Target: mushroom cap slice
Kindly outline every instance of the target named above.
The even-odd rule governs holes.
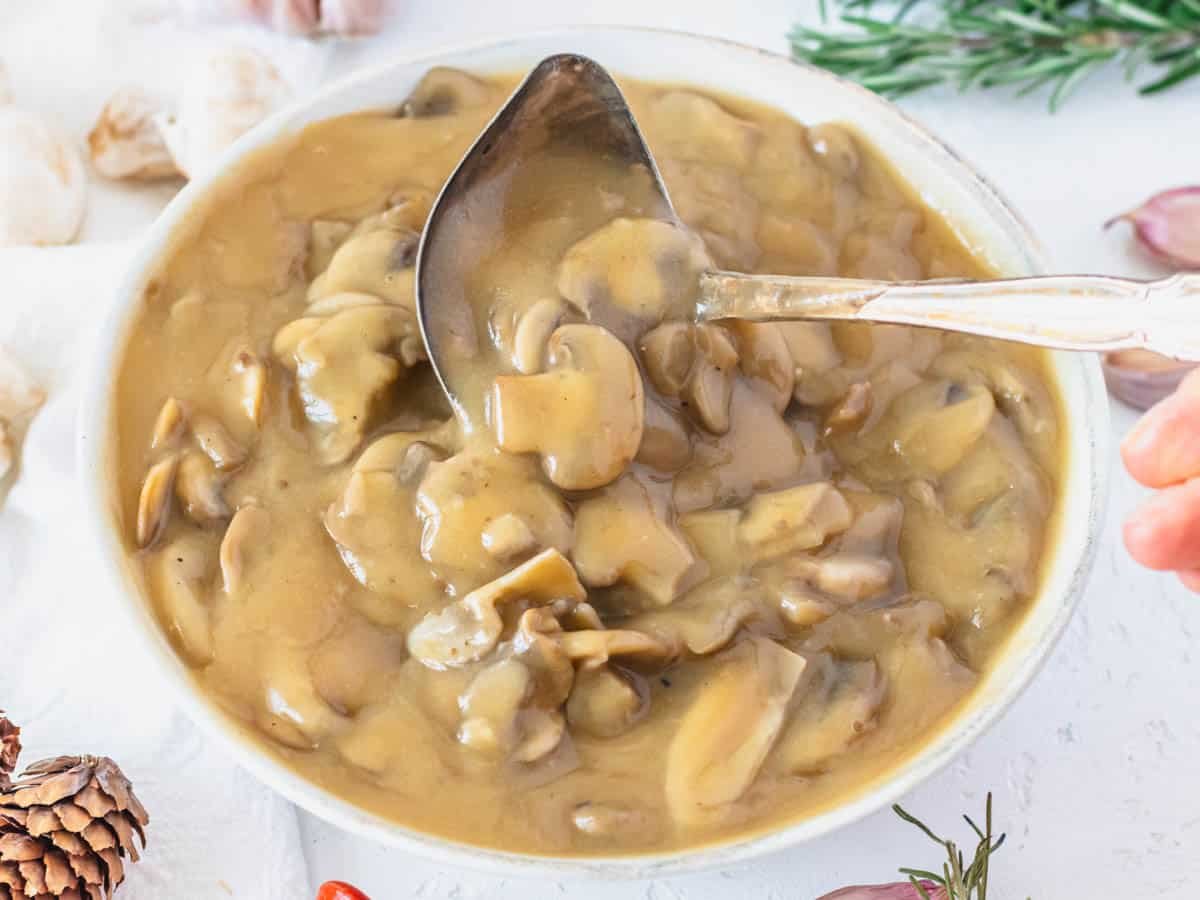
[[[580,604],[586,600],[586,593],[569,561],[551,547],[497,579],[450,604],[442,612],[428,614],[410,631],[408,643],[410,653],[431,669],[458,668],[482,659],[494,649],[505,627],[498,606],[517,600],[523,600],[534,606],[544,606],[561,599]]]
[[[424,440],[431,432],[399,432],[381,438],[370,445],[355,464],[342,492],[324,514],[323,523],[346,567],[357,581],[369,589],[392,597],[401,596],[412,606],[427,606],[442,595],[429,564],[420,554],[422,523],[416,511],[416,485],[422,467],[441,452]]]
[[[632,475],[626,475],[598,495],[581,502],[576,511],[574,561],[584,582],[591,586],[608,586],[622,580],[660,606],[671,603],[681,591],[697,560],[687,543],[656,508],[645,486]]]
[[[796,483],[805,473],[806,450],[801,435],[775,411],[770,400],[743,379],[735,379],[729,408],[731,425],[725,434],[715,435],[698,430],[693,433],[692,459],[675,477],[673,485],[673,503],[680,513],[709,508],[734,506],[748,499],[756,492],[775,489]]]
[[[327,318],[301,318],[283,327],[275,336],[273,347],[276,357],[294,374],[306,417],[317,434],[320,453],[326,463],[344,461],[356,449],[373,421],[373,414],[385,390],[398,380],[405,368],[402,356],[403,341],[418,334],[415,317],[408,309],[379,303],[371,306],[355,306],[344,309]]]
[[[205,665],[213,659],[213,635],[209,601],[216,560],[215,537],[210,533],[189,528],[149,557],[148,573],[159,613],[170,636],[192,665]]]
[[[757,560],[764,560],[820,546],[830,535],[845,531],[853,522],[853,513],[841,492],[828,482],[817,482],[784,490],[756,495],[747,503],[738,530],[739,543]]]
[[[683,225],[654,219],[617,217],[573,245],[563,257],[559,267],[557,283],[560,294],[594,320],[604,321],[604,305],[611,304],[619,312],[653,324],[668,318],[690,318],[698,289],[699,274],[711,266],[703,241]]]
[[[666,396],[678,397],[690,416],[712,434],[725,434],[730,428],[730,402],[737,373],[738,350],[730,333],[724,327],[710,324],[695,325],[679,322],[669,322],[645,334],[639,344],[642,359],[654,388]]]
[[[599,738],[614,737],[627,731],[643,716],[648,708],[648,693],[636,683],[633,676],[608,666],[582,670],[577,675],[565,708],[567,722],[573,728]]]
[[[642,439],[644,424],[644,390],[635,360],[622,342],[602,327],[584,324],[566,324],[555,329],[547,348],[548,371],[534,375],[500,375],[494,381],[491,414],[497,442],[502,449],[514,453],[539,453],[548,479],[565,490],[582,490],[600,487],[615,480],[635,457]]]
[[[855,740],[875,727],[878,713],[887,693],[887,680],[874,660],[842,662],[821,654],[818,663],[811,665],[814,675],[806,678],[802,700],[795,705],[772,756],[770,767],[794,774],[806,774],[820,771],[830,760],[846,751]]]
[[[263,542],[270,527],[270,515],[257,504],[246,504],[239,508],[230,521],[220,545],[219,559],[224,589],[228,595],[240,590],[243,584],[249,560],[255,549],[255,545]]]
[[[702,683],[669,746],[666,769],[666,793],[669,810],[678,825],[694,825],[712,821],[743,795],[757,776],[784,723],[787,706],[807,664],[803,657],[767,638],[748,637],[719,658],[717,671]]]
[[[418,548],[437,576],[463,590],[469,590],[499,577],[512,566],[514,560],[496,556],[485,542],[497,520],[518,518],[534,537],[533,549],[554,548],[566,554],[574,543],[570,510],[555,489],[545,483],[534,460],[475,444],[444,460],[430,463],[420,481],[415,502],[423,524]]]
[[[150,467],[142,486],[139,496],[136,524],[136,539],[139,547],[144,548],[152,544],[164,530],[170,513],[174,484],[179,465],[179,454],[173,452]]]
[[[221,520],[229,516],[229,509],[223,497],[223,491],[227,477],[220,473],[205,454],[197,450],[187,449],[181,455],[175,482],[175,492],[186,515],[197,523],[202,524]]]

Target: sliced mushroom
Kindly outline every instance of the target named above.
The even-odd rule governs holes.
[[[716,672],[702,683],[668,748],[665,787],[668,806],[676,823],[686,826],[709,822],[742,796],[755,780],[783,725],[788,704],[805,668],[806,659],[766,638],[747,638],[718,658]]]
[[[249,350],[243,349],[234,356],[233,370],[239,381],[241,395],[239,404],[251,423],[256,427],[261,426],[265,405],[267,382],[267,369],[265,363]]]
[[[409,633],[408,646],[411,654],[431,669],[457,668],[482,659],[494,649],[502,634],[504,623],[498,607],[521,599],[532,605],[545,605],[559,599],[583,603],[586,593],[569,561],[557,550],[547,549],[503,576],[450,604],[440,612],[427,614]]]
[[[260,728],[272,738],[296,749],[307,750],[315,748],[328,736],[344,728],[347,722],[316,690],[302,651],[281,644],[268,648],[261,664],[263,675],[263,697],[258,719]]]
[[[419,334],[415,318],[407,309],[382,304],[344,309],[328,318],[303,318],[279,330],[274,340],[274,354],[296,377],[305,415],[317,434],[321,456],[328,464],[344,460],[356,449],[373,420],[374,413],[385,391],[399,379],[405,367],[400,357],[402,342]]]
[[[726,326],[736,339],[738,364],[740,370],[761,393],[771,401],[776,411],[782,413],[792,400],[795,383],[796,368],[790,347],[779,325],[771,323],[757,323],[746,321],[735,321]]]
[[[355,715],[370,704],[383,699],[404,658],[404,639],[401,634],[378,627],[357,616],[351,616],[317,646],[309,658],[307,665],[315,690],[321,698],[342,715]]]
[[[730,334],[725,328],[710,324],[696,325],[670,321],[643,336],[639,346],[641,357],[652,384],[664,396],[680,398],[681,405],[698,424],[715,434],[725,434],[730,428],[730,401],[737,373],[738,351]]]
[[[568,315],[569,308],[561,299],[544,297],[535,301],[512,316],[511,324],[502,325],[493,318],[494,337],[498,345],[507,352],[516,371],[522,374],[531,375],[542,371],[549,341],[553,333]]]
[[[794,380],[793,393],[796,401],[807,406],[823,406],[834,401],[843,387],[842,380],[843,374],[837,370],[843,361],[829,325],[815,322],[799,322],[795,323],[780,323],[776,327],[790,351],[794,368]]]
[[[661,129],[671,157],[678,159],[689,159],[746,170],[753,158],[756,145],[761,138],[761,129],[754,123],[736,116],[710,97],[691,91],[678,89],[665,91],[652,102],[651,111],[656,128]]]
[[[849,386],[846,393],[825,418],[825,428],[827,432],[851,431],[856,429],[864,423],[872,409],[872,395],[870,382],[857,382]]]
[[[846,530],[852,524],[852,510],[840,491],[827,482],[818,482],[780,491],[758,494],[747,504],[738,528],[739,544],[746,548],[755,560],[765,560],[820,546],[829,536]]]
[[[202,451],[206,454],[216,468],[223,471],[234,469],[243,464],[248,457],[248,453],[230,434],[223,424],[214,418],[200,414],[196,414],[191,417],[190,427]]]
[[[153,594],[165,627],[173,640],[190,663],[199,666],[208,664],[213,658],[213,636],[209,602],[216,562],[215,537],[210,534],[192,529],[182,533],[149,557],[149,577]]]
[[[686,513],[678,518],[679,528],[708,567],[708,575],[713,576],[733,574],[743,570],[745,563],[739,544],[738,528],[742,513],[734,508]]]
[[[627,621],[628,628],[655,636],[665,645],[680,648],[696,656],[712,654],[726,647],[742,628],[752,623],[764,623],[770,631],[769,613],[763,602],[763,590],[755,580],[742,576],[724,576],[707,580],[690,591],[670,606],[641,613]]]
[[[643,385],[634,359],[624,345],[605,329],[593,325],[569,324],[558,327],[547,346],[548,371],[536,375],[502,376],[495,378],[491,412],[498,446],[512,453],[539,453],[547,477],[562,489],[579,490],[594,488],[613,482],[632,461],[642,440],[644,421]]]
[[[813,668],[818,670],[813,678],[807,678],[802,699],[792,710],[771,760],[771,767],[792,774],[808,774],[822,771],[831,760],[845,752],[859,737],[875,727],[878,713],[887,693],[887,680],[874,661],[842,662],[821,654]]]
[[[170,513],[174,484],[179,465],[179,454],[172,453],[150,467],[148,471],[140,492],[137,511],[136,538],[139,548],[149,547],[164,530]]]
[[[712,266],[702,241],[688,229],[672,223],[653,219],[617,217],[573,245],[562,258],[557,277],[558,290],[564,298],[600,324],[609,325],[608,317],[614,311],[643,323],[656,324],[666,318],[690,318],[698,287],[699,274]]]
[[[490,521],[482,531],[481,538],[485,550],[498,560],[509,562],[536,549],[539,541],[524,519],[511,513],[505,513]]]
[[[730,406],[731,424],[727,434],[717,436],[698,431],[693,434],[691,462],[675,476],[673,484],[673,503],[680,513],[709,508],[734,506],[747,500],[754,492],[780,488],[800,480],[805,473],[806,451],[801,435],[780,416],[766,398],[739,378],[734,385]]]
[[[845,602],[857,602],[878,597],[888,592],[892,586],[894,567],[890,560],[882,558],[853,553],[837,553],[830,556],[817,558],[807,557],[796,557],[786,561],[785,566],[788,573],[798,577],[824,594]]]
[[[310,303],[335,295],[348,292],[372,295],[389,304],[415,313],[415,305],[413,269],[419,237],[418,229],[389,227],[381,221],[377,227],[358,229],[337,248],[324,271],[310,284],[307,297]]]
[[[309,251],[306,263],[306,272],[310,282],[326,270],[336,251],[354,229],[353,223],[327,219],[318,219],[311,222],[309,229]]]
[[[438,66],[430,69],[421,79],[400,108],[400,115],[405,117],[422,118],[449,115],[463,109],[485,105],[492,101],[492,89],[487,83],[461,70],[448,67]]]
[[[431,432],[399,432],[381,438],[370,445],[356,463],[342,492],[324,514],[323,523],[343,562],[354,578],[370,590],[392,597],[401,597],[411,606],[420,607],[435,602],[442,593],[426,560],[421,557],[420,547],[423,525],[416,509],[417,485],[431,462],[441,455],[440,450],[425,441]]]
[[[1014,358],[1018,351],[1000,352],[979,341],[967,342],[967,349],[941,354],[930,366],[931,374],[962,381],[981,380],[993,394],[997,407],[1012,422],[1039,464],[1050,471],[1054,467],[1058,452],[1058,418],[1051,393],[1035,373],[1037,360]]]
[[[168,397],[161,408],[153,427],[151,445],[151,450],[176,449],[186,426],[186,418],[181,404],[173,397]]]
[[[660,472],[675,472],[685,467],[691,457],[691,443],[687,426],[680,415],[664,405],[652,394],[645,396],[645,419],[642,438],[635,460]]]
[[[246,504],[239,508],[231,519],[220,545],[220,566],[224,591],[228,594],[233,594],[242,590],[249,559],[257,544],[263,541],[270,526],[270,515],[257,504]]]
[[[639,686],[634,675],[614,669],[610,665],[580,671],[577,675],[565,707],[567,723],[574,729],[599,738],[611,738],[626,732],[643,717],[648,708],[648,693],[644,685]]]
[[[703,239],[704,246],[718,268],[754,272],[761,255],[756,239],[760,214],[760,202],[745,186],[742,174],[727,167],[702,160],[659,157],[660,168],[671,194],[673,204],[681,219]],[[656,138],[651,134],[651,143],[657,146]]]
[[[223,495],[226,479],[215,467],[209,457],[200,451],[190,449],[182,452],[175,480],[175,492],[186,515],[198,524],[206,524],[229,517],[229,510]]]
[[[596,496],[583,501],[577,508],[575,527],[575,547],[572,555],[582,580],[590,586],[608,586],[622,580],[658,606],[669,604],[678,596],[697,561],[687,543],[656,508],[645,486],[633,476],[628,474]]]
[[[431,463],[420,482],[415,503],[423,525],[418,549],[435,573],[446,581],[472,588],[502,575],[512,561],[497,557],[484,543],[483,536],[491,524],[506,514],[520,520],[534,537],[535,549],[553,548],[566,554],[573,544],[572,520],[566,504],[554,489],[544,483],[533,460],[474,445],[445,460]]]
[[[907,461],[916,472],[937,475],[947,472],[965,457],[986,429],[996,408],[991,392],[979,384],[962,385],[956,382],[934,381],[918,385],[895,399],[880,427],[889,433],[894,451]]]

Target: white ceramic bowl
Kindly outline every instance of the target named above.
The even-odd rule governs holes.
[[[1053,361],[1067,411],[1067,460],[1059,534],[1038,599],[1001,655],[957,717],[906,763],[829,810],[766,834],[690,851],[628,858],[566,859],[527,856],[465,846],[416,832],[365,812],[305,781],[244,735],[201,695],[150,611],[117,536],[120,525],[113,478],[110,428],[115,372],[144,287],[178,227],[234,162],[250,151],[317,120],[353,111],[397,105],[431,65],[450,65],[486,73],[524,70],[551,53],[570,51],[592,56],[615,72],[644,79],[700,84],[770,104],[807,123],[834,119],[851,123],[871,140],[938,211],[1005,274],[1020,275],[1044,271],[1042,252],[1028,229],[994,189],[951,150],[890,104],[851,83],[764,51],[716,39],[654,30],[588,27],[561,30],[435,51],[360,73],[280,113],[238,141],[211,175],[195,180],[173,200],[151,229],[119,289],[98,338],[80,414],[79,462],[87,514],[111,588],[112,603],[130,612],[133,632],[148,646],[152,677],[167,679],[192,718],[261,780],[310,812],[362,836],[448,863],[512,874],[568,876],[648,877],[731,864],[823,835],[889,804],[948,763],[1004,711],[1042,664],[1081,596],[1099,532],[1106,491],[1107,402],[1098,364],[1091,356],[1060,354]]]

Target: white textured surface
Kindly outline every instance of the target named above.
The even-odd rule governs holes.
[[[1119,521],[1142,496],[1123,474],[1114,477],[1108,527],[1089,594],[1050,661],[1026,694],[968,754],[906,799],[906,805],[935,825],[953,829],[960,812],[978,813],[986,790],[994,791],[998,821],[1011,835],[992,872],[997,898],[1193,898],[1200,892],[1200,858],[1193,852],[1200,835],[1200,721],[1192,714],[1200,673],[1193,647],[1200,632],[1200,602],[1166,578],[1136,570],[1119,545]],[[1092,80],[1057,117],[1045,114],[1042,99],[936,94],[907,101],[907,107],[988,174],[1032,223],[1060,270],[1153,274],[1122,233],[1101,233],[1098,223],[1161,187],[1200,181],[1200,82],[1155,99],[1136,100],[1115,76]],[[664,881],[615,885],[504,881],[447,869],[351,838],[301,813],[300,829],[312,883],[333,877],[352,880],[380,900],[395,898],[558,898],[643,897],[649,900],[703,900],[732,897],[810,898],[845,883],[890,879],[897,865],[937,865],[937,848],[883,812],[818,843],[735,870]],[[303,47],[269,41],[307,82],[394,54],[467,38],[570,22],[645,24],[699,31],[783,50],[785,32],[798,15],[815,15],[805,0],[762,0],[741,4],[695,0],[609,0],[604,4],[542,0],[479,3],[474,0],[396,0],[400,10],[386,36],[351,48]],[[110,88],[125,80],[177,78],[180,55],[165,43],[163,28],[119,29],[112,24],[118,0],[0,0],[0,59],[9,62],[17,95],[55,114],[72,134],[84,132]],[[95,193],[87,238],[133,235],[161,204],[166,192],[105,187]],[[121,691],[136,698],[137,686],[115,684],[95,693],[96,715],[119,716]],[[183,889],[163,883],[143,896],[202,900],[227,896],[220,887]],[[225,822],[212,820],[196,824],[192,853],[202,857]],[[208,754],[189,724],[179,719],[178,753]],[[0,701],[29,690],[2,662]],[[1120,435],[1133,423],[1132,414],[1118,409],[1113,426]],[[55,686],[64,696],[78,690],[77,676]]]

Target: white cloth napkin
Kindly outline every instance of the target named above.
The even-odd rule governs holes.
[[[300,900],[312,896],[294,807],[243,772],[178,711],[115,607],[127,600],[98,588],[93,551],[81,529],[75,466],[76,379],[132,246],[114,243],[69,248],[0,250],[0,344],[24,363],[49,395],[24,440],[20,475],[0,514],[0,704],[23,729],[23,764],[53,755],[87,753],[112,756],[124,769],[151,816],[147,850],[118,895],[123,900],[203,900],[232,897],[250,900]]]

